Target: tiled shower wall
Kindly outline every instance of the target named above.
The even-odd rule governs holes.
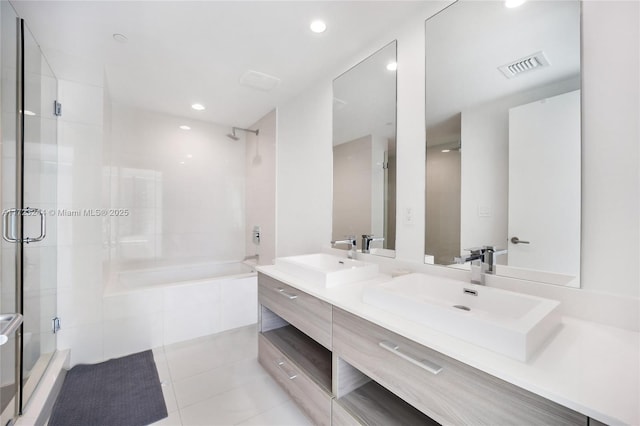
[[[109,159],[104,169],[109,183],[109,206],[115,214],[106,221],[104,236],[110,264],[122,268],[138,267],[158,262],[169,263],[181,263],[195,261],[241,261],[245,255],[245,140],[233,141],[225,136],[232,129],[224,126],[176,117],[113,103],[111,107],[111,125],[107,150]],[[179,129],[181,125],[190,126],[190,130]]]

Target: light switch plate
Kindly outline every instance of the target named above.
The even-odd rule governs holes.
[[[403,216],[403,223],[406,225],[412,225],[415,223],[415,219],[414,210],[412,207],[407,207],[404,209]]]
[[[481,217],[491,217],[492,215],[492,211],[491,206],[485,205],[478,205],[478,216]]]

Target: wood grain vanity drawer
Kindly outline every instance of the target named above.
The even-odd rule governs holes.
[[[273,345],[269,341],[264,335],[259,334],[259,362],[286,391],[296,403],[309,417],[316,425],[331,425],[331,408],[332,396],[324,391],[308,377],[304,373],[299,367]]]
[[[333,353],[343,359],[433,419],[443,424],[504,425],[587,425],[587,418],[581,414],[455,360],[342,310],[334,307],[333,318]]]
[[[332,305],[295,288],[287,285],[259,272],[258,277],[258,291],[259,303],[265,306],[291,324],[311,337],[326,348],[331,350],[332,316]]]

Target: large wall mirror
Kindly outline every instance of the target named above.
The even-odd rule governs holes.
[[[396,194],[396,42],[394,41],[335,79],[333,83],[333,198],[332,235],[334,240],[342,240],[347,236],[355,236],[358,244],[358,249],[362,250],[362,235],[372,236],[369,253],[390,257],[395,257]]]
[[[460,0],[426,21],[426,201],[425,262],[468,269],[469,263],[456,264],[454,258],[470,254],[466,249],[487,246],[506,250],[497,260],[496,274],[575,287],[579,287],[581,206],[581,40],[581,7],[579,1],[529,1],[511,9],[502,1],[468,1]]]

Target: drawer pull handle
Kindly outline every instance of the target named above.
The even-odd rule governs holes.
[[[430,361],[423,359],[419,360],[401,351],[399,346],[392,342],[386,341],[381,341],[378,345],[384,349],[390,352],[435,375],[436,375],[442,371],[442,367]]]
[[[286,374],[290,381],[296,378],[297,376],[297,374],[290,374],[284,369],[284,365],[285,365],[284,361],[277,361],[276,363],[279,368]]]
[[[293,300],[297,299],[298,296],[295,294],[291,294],[293,293],[286,292],[284,288],[278,288],[277,291],[285,297],[289,299],[289,300]]]

